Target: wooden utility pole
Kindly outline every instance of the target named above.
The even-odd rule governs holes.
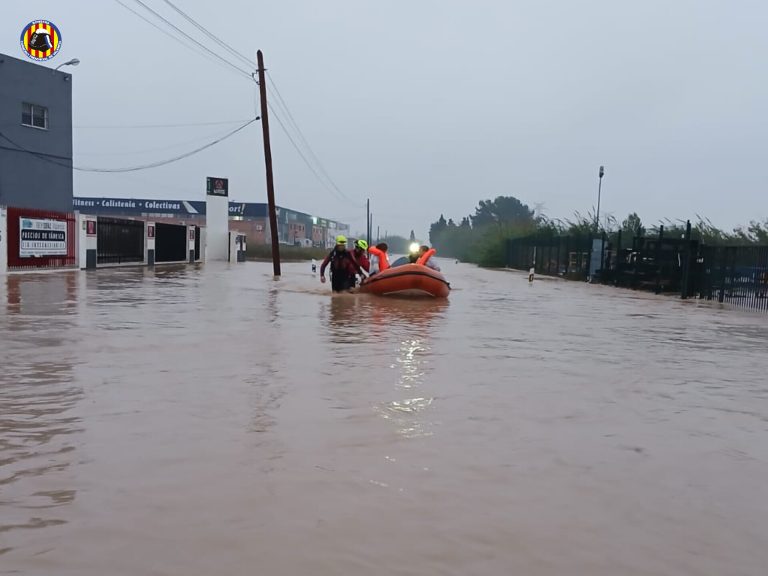
[[[269,130],[267,96],[265,74],[265,70],[262,51],[258,49],[257,54],[260,97],[261,117],[262,125],[265,160],[269,218],[272,248],[273,269],[275,279],[279,278],[281,274],[276,209],[274,194],[274,190],[271,149]]]
[[[370,199],[368,199],[367,202],[367,228],[366,232],[367,238],[366,240],[370,246],[370,242],[371,238],[370,239],[371,231],[371,222],[370,203]]]

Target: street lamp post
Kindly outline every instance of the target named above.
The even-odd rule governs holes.
[[[79,59],[75,58],[61,64],[54,69],[56,71],[60,69],[61,67],[70,65],[71,66],[75,66],[79,65],[80,61]]]
[[[604,166],[601,165],[599,168],[599,174],[598,197],[595,222],[595,233],[599,232],[599,220],[601,197],[601,189],[602,179],[604,175]]]

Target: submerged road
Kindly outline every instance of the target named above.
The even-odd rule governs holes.
[[[523,273],[484,270],[445,261],[442,267],[455,289],[448,302],[383,300],[361,295],[330,296],[305,264],[284,264],[284,280],[274,284],[269,263],[8,276],[0,279],[0,574],[76,576],[220,575],[411,575],[640,576],[661,575],[764,576],[768,570],[768,328],[765,317],[695,302],[544,278],[529,286]]]

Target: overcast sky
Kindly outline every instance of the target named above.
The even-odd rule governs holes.
[[[512,194],[556,219],[591,210],[596,201],[598,166],[605,164],[602,211],[620,217],[637,210],[645,223],[704,215],[723,228],[768,217],[768,4],[759,0],[568,0],[484,1],[246,0],[175,0],[178,6],[248,57],[261,47],[268,67],[300,128],[347,201],[320,184],[271,117],[277,204],[365,227],[364,202],[370,196],[375,222],[383,231],[424,234],[440,213],[458,219],[472,212],[479,199]],[[29,20],[51,19],[61,30],[64,45],[51,66],[77,56],[82,62],[73,72],[75,165],[109,167],[141,164],[183,153],[233,129],[237,124],[162,128],[120,127],[141,124],[175,124],[245,120],[255,115],[254,86],[249,80],[173,41],[112,0],[3,0],[0,22],[0,51],[23,59],[18,36]],[[257,122],[219,146],[165,167],[128,174],[75,174],[76,195],[203,199],[206,175],[229,177],[232,200],[266,202],[261,126]],[[143,0],[199,40],[205,38],[160,0]],[[120,0],[142,12],[135,0]]]

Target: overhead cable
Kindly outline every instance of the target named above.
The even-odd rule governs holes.
[[[244,70],[212,50],[185,32],[149,6],[141,0],[134,0],[135,2],[143,7],[169,26],[217,59],[247,78],[252,80],[251,72]]]
[[[253,60],[239,52],[223,40],[222,40],[199,23],[169,0],[163,0],[164,2],[200,31],[204,33],[207,37],[215,42],[229,52],[229,53],[238,58],[254,70],[257,67]]]
[[[78,125],[73,127],[79,129],[131,129],[174,128],[224,125],[241,124],[248,121],[247,119],[242,119],[238,120],[221,121],[199,122],[180,123],[158,124],[126,124],[104,125]]]
[[[16,151],[23,152],[34,156],[44,161],[81,172],[108,173],[118,173],[131,172],[150,169],[159,167],[176,162],[194,155],[215,145],[229,138],[242,130],[257,120],[257,117],[222,136],[204,145],[179,155],[167,159],[146,164],[126,167],[112,168],[85,167],[73,166],[66,162],[60,162],[51,158],[47,155],[31,150],[19,144],[0,131],[0,137],[14,146]]]
[[[294,118],[289,108],[270,73],[267,71],[267,75],[271,82],[271,86],[274,87],[273,95],[276,95],[277,99],[282,105],[289,119],[306,148],[320,170],[334,189],[348,201],[352,201],[336,184],[329,174],[304,135],[303,132]],[[266,87],[270,88],[269,83]]]

